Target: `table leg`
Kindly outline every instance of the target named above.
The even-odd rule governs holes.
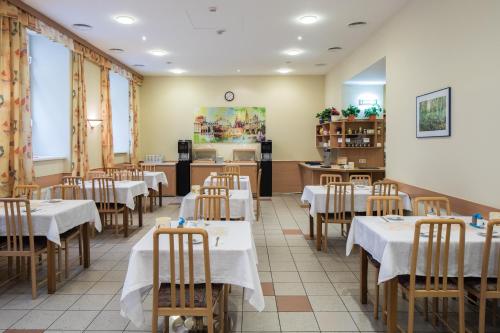
[[[392,333],[397,332],[397,308],[398,286],[398,281],[397,277],[387,281],[389,291],[387,317],[387,332]]]
[[[321,216],[318,212],[318,214],[316,214],[316,247],[318,251],[321,251],[322,245],[322,231]]]
[[[124,205],[123,218],[124,238],[128,237],[128,227],[129,223],[128,219],[129,209],[126,205],[125,207]],[[115,217],[118,218],[118,216]],[[140,204],[140,202],[138,203]],[[142,206],[138,206],[140,207]],[[117,221],[116,223],[118,223]]]
[[[160,181],[159,186],[159,207],[162,207],[162,184]]]
[[[88,268],[90,265],[90,246],[89,227],[90,223],[89,222],[82,224],[82,232],[83,258],[83,262],[84,268]]]
[[[56,263],[55,252],[55,248],[56,244],[51,241],[50,242],[47,238],[47,289],[49,294],[51,294],[55,293],[56,289],[56,268],[55,261]]]
[[[151,189],[149,193],[150,197],[149,196],[150,206],[150,212],[153,212],[153,207],[155,202],[154,197],[154,193],[155,191]]]
[[[143,225],[143,214],[142,199],[143,195],[139,195],[138,198],[138,213],[139,227],[142,227]]]
[[[360,263],[361,265],[360,270],[361,274],[360,279],[360,289],[361,293],[360,296],[360,300],[362,304],[367,304],[367,300],[368,290],[367,286],[368,266],[368,260],[366,251],[362,248],[360,246]]]
[[[311,216],[310,208],[310,204],[309,207],[309,233],[310,239],[314,239],[314,219],[312,215]]]

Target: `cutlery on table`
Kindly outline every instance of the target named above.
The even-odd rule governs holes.
[[[216,240],[215,247],[217,247],[219,242],[220,237],[218,236],[217,235]]]

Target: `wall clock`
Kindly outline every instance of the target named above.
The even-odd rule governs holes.
[[[227,91],[224,96],[225,100],[229,102],[234,100],[234,96],[235,97],[233,92],[231,91]]]

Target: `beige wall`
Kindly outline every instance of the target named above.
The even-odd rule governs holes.
[[[141,91],[140,130],[140,158],[147,154],[163,154],[167,160],[177,160],[177,139],[192,139],[194,115],[199,106],[261,106],[267,109],[266,121],[267,137],[273,140],[273,158],[277,160],[301,160],[318,159],[319,155],[315,147],[314,126],[316,122],[314,115],[323,108],[324,98],[324,76],[271,76],[267,77],[255,76],[240,77],[228,76],[224,77],[146,77]],[[242,145],[224,144],[213,145],[225,159],[232,159],[232,149]],[[231,102],[224,101],[224,93],[229,90],[235,92],[235,100]]]
[[[500,124],[500,113],[495,102],[499,89],[500,68],[498,35],[500,30],[500,1],[494,0],[469,1],[465,0],[413,0],[409,4],[357,50],[326,76],[326,85],[325,105],[341,105],[341,87],[343,82],[385,56],[387,71],[386,102],[387,116],[387,177],[409,184],[494,207],[500,207],[500,158],[497,135]],[[452,137],[446,138],[415,139],[415,100],[416,96],[449,86],[452,88]]]

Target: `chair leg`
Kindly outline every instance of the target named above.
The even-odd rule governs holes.
[[[384,323],[387,324],[387,316],[388,292],[389,292],[387,283],[384,283],[383,286],[384,293],[383,297],[382,312],[382,318]]]
[[[30,263],[31,273],[31,282],[32,294],[32,298],[35,299],[37,298],[37,288],[36,269],[36,256],[33,255],[29,258],[31,259]]]
[[[375,321],[379,319],[378,311],[379,309],[379,287],[378,282],[379,268],[376,268],[375,275],[375,298],[373,306],[374,306],[374,313],[373,313]]]
[[[223,294],[219,296],[219,331],[222,333],[224,332],[225,328],[225,324],[226,316],[224,302],[224,289],[223,287],[222,293]]]
[[[458,312],[459,319],[459,327],[458,332],[461,333],[465,333],[465,297],[463,291],[460,296],[458,301],[459,303],[459,314]]]
[[[415,299],[414,295],[410,292],[409,299],[408,318],[408,322],[407,333],[413,333],[414,329],[414,325],[415,305]]]
[[[169,333],[170,328],[169,324],[170,326],[169,320],[169,316],[165,316],[164,319],[164,327],[163,332],[168,333]]]
[[[78,235],[79,249],[79,264],[82,265],[83,265],[83,235],[81,230],[79,237]]]
[[[57,250],[58,268],[58,279],[61,280],[61,276],[63,269],[63,263],[62,256],[63,248],[61,243],[61,247],[60,245]]]
[[[214,331],[214,325],[213,314],[209,314],[207,317],[207,323],[208,333],[213,333]]]
[[[69,273],[69,244],[68,240],[65,240],[64,243],[65,250],[64,253],[64,271],[65,279],[68,279]]]

